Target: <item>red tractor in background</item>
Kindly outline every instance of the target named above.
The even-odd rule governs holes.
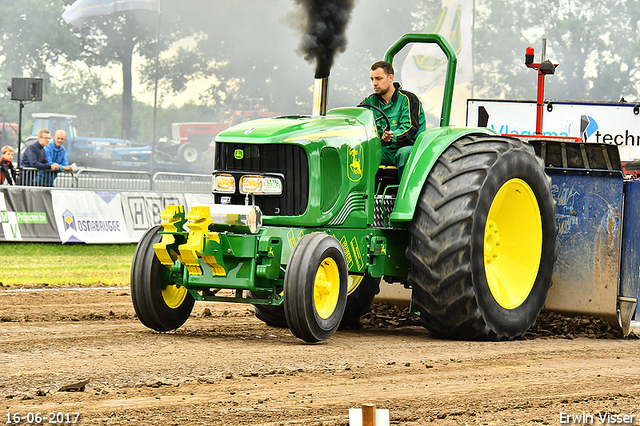
[[[186,122],[172,123],[172,136],[171,140],[164,138],[159,141],[158,152],[172,160],[176,160],[189,166],[200,162],[203,174],[211,172],[213,165],[213,141],[220,132],[232,126],[248,120],[278,116],[280,113],[251,109],[253,110],[238,110],[232,111],[228,120],[221,122]]]

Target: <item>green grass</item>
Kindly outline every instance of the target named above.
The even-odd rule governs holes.
[[[129,285],[131,264],[136,245],[132,244],[118,245],[93,245],[73,244],[69,245],[38,243],[0,243],[0,281],[1,285],[32,284],[46,284],[50,285],[63,284],[90,285],[100,284],[105,285]]]

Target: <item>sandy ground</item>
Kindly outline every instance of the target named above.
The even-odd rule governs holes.
[[[387,327],[366,325],[359,329],[341,331],[323,344],[304,344],[285,329],[270,328],[255,318],[250,306],[198,302],[188,322],[175,332],[160,334],[145,328],[135,317],[128,288],[118,287],[109,289],[20,291],[0,289],[0,423],[13,424],[18,412],[22,424],[36,424],[36,413],[41,413],[45,424],[120,425],[349,425],[348,410],[367,402],[390,411],[391,425],[494,425],[581,424],[564,422],[570,416],[585,416],[586,424],[608,424],[606,419],[640,425],[640,339],[605,338],[601,335],[536,333],[526,340],[495,343],[445,341],[432,338],[424,328],[387,318]]]

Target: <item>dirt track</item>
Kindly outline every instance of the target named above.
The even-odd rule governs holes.
[[[640,425],[640,339],[601,339],[563,335],[497,343],[455,342],[434,339],[420,326],[374,327],[342,331],[323,344],[307,345],[292,336],[288,330],[269,328],[255,318],[249,306],[196,303],[192,316],[178,331],[161,335],[143,327],[135,318],[128,288],[19,292],[0,290],[0,422],[7,423],[7,414],[43,413],[48,425],[49,413],[80,413],[79,424],[112,425],[348,425],[348,410],[369,402],[390,410],[391,424],[412,425],[510,425],[561,424],[561,413],[592,416],[593,424],[603,424],[598,415],[633,416],[633,424]],[[76,384],[77,391],[62,391],[63,387]]]

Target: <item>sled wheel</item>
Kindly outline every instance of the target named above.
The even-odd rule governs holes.
[[[348,294],[345,309],[339,329],[354,327],[359,325],[359,319],[370,310],[373,299],[379,293],[381,277],[375,278],[368,275],[349,275],[347,294]]]
[[[190,143],[186,143],[181,145],[177,152],[177,156],[178,160],[183,162],[187,164],[192,164],[196,162],[200,158],[200,154],[198,148],[194,144]]]
[[[347,296],[347,283],[348,275],[345,256],[342,247],[336,238],[321,232],[304,235],[296,244],[291,254],[284,279],[284,311],[287,324],[295,336],[309,343],[325,340],[331,337],[335,332],[340,324],[344,312]]]
[[[157,258],[153,249],[153,245],[161,240],[161,236],[158,232],[163,228],[156,225],[145,233],[138,244],[133,258],[130,283],[132,300],[137,317],[147,327],[157,331],[166,331],[178,328],[188,319],[194,305],[195,300],[185,287],[172,285],[170,278],[171,273],[169,268],[163,266]]]
[[[255,316],[269,326],[280,328],[284,328],[288,327],[285,316],[283,304],[275,306],[271,305],[254,305]],[[253,298],[267,298],[263,293],[253,293],[249,290],[248,297]]]
[[[412,221],[409,226],[410,240],[407,256],[411,264],[409,280],[413,288],[413,302],[423,324],[436,336],[455,339],[484,340],[502,340],[521,337],[534,322],[542,308],[550,285],[555,255],[556,224],[555,219],[555,203],[551,195],[551,181],[544,171],[542,160],[536,157],[532,147],[517,139],[494,136],[490,137],[466,137],[454,143],[443,153],[434,166],[424,186]]]

